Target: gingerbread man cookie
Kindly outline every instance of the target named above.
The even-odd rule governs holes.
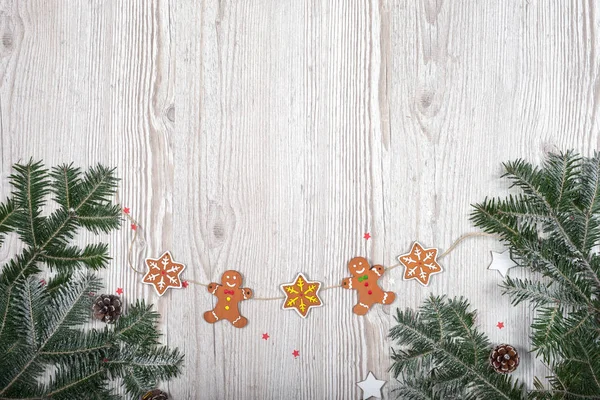
[[[217,297],[217,302],[214,309],[204,313],[204,319],[210,323],[214,323],[220,320],[229,320],[234,327],[241,328],[247,325],[248,320],[240,314],[239,307],[239,302],[252,298],[253,293],[251,289],[241,287],[242,282],[242,278],[239,272],[232,270],[228,270],[223,273],[221,280],[221,284],[211,283],[208,286],[208,291]]]
[[[348,267],[352,276],[348,278],[343,279],[342,284],[342,288],[347,289],[352,289],[358,291],[358,303],[353,307],[353,312],[358,315],[365,315],[373,304],[377,303],[384,304],[391,304],[395,299],[395,293],[391,292],[386,292],[381,289],[378,284],[378,279],[384,274],[385,270],[383,266],[377,265],[371,267],[366,259],[362,257],[355,257],[349,262]]]

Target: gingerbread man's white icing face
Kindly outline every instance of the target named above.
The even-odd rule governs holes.
[[[351,274],[351,275],[355,277],[363,275],[369,271],[370,267],[369,263],[368,262],[365,258],[361,257],[355,257],[349,262],[348,267]]]
[[[241,276],[237,271],[229,270],[230,271],[225,271],[222,276],[222,285],[227,288],[236,288],[240,287],[242,281],[242,277]]]

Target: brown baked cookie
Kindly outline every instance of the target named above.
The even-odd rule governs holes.
[[[252,298],[253,293],[251,289],[241,287],[242,282],[242,278],[239,272],[232,270],[228,270],[223,273],[221,280],[221,284],[211,283],[208,286],[208,291],[217,297],[217,302],[214,309],[204,313],[204,319],[211,324],[221,320],[229,320],[234,327],[241,328],[247,325],[248,321],[245,317],[241,316],[239,309],[239,302]]]
[[[381,289],[378,284],[378,279],[384,274],[385,270],[383,266],[377,265],[371,267],[367,260],[362,257],[355,257],[349,262],[348,267],[352,276],[342,280],[342,288],[347,289],[352,289],[358,291],[358,302],[353,309],[354,314],[365,315],[373,304],[377,303],[384,304],[391,304],[395,299],[395,293],[391,292],[386,292]]]

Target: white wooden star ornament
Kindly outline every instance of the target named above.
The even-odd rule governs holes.
[[[506,250],[502,253],[491,251],[492,261],[488,267],[489,270],[496,270],[504,277],[506,277],[509,269],[518,266],[511,258],[510,250]]]
[[[363,390],[363,395],[362,399],[366,400],[372,397],[382,399],[381,388],[385,385],[386,381],[383,380],[379,380],[374,376],[372,372],[369,372],[367,378],[362,381],[356,384]]]

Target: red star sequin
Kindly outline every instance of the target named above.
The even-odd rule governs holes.
[[[299,356],[300,354],[298,350],[294,350],[292,354],[293,354],[294,358],[300,357]]]
[[[268,340],[270,336],[269,337],[268,333],[264,333],[263,335],[262,333],[262,339],[267,340]]]
[[[137,225],[135,224],[131,224],[131,228],[132,230],[136,230],[137,229]]]
[[[120,295],[124,294],[123,293],[123,289],[119,287],[118,289],[117,287],[116,293]]]
[[[183,288],[187,288],[189,285],[188,281],[182,281],[182,286]]]
[[[123,207],[123,211],[125,214],[129,214],[130,212],[130,208],[125,207],[124,209]]]
[[[497,322],[499,323],[495,326],[499,327],[497,328],[500,329],[504,328],[504,323],[502,322]]]
[[[371,237],[372,236],[368,233],[370,232],[366,232],[363,237],[365,238],[363,239],[369,240]]]
[[[45,286],[47,283],[45,279],[42,279],[38,282],[43,286]]]

